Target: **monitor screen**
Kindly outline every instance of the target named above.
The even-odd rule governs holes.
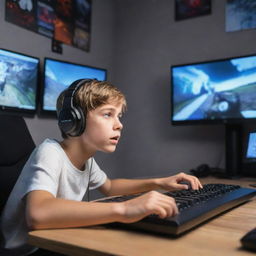
[[[171,67],[171,78],[172,82],[171,91],[171,99],[172,105],[171,118],[172,124],[201,123],[234,123],[246,120],[256,119],[256,55],[250,56],[238,57],[221,60],[199,63],[174,66]]]
[[[256,157],[256,132],[252,132],[250,133],[249,133],[247,146],[246,155],[246,159],[254,159],[255,161]]]
[[[76,80],[85,78],[86,79],[93,79],[95,78],[102,81],[106,79],[107,71],[104,69],[89,66],[81,65],[69,62],[57,60],[49,58],[45,58],[44,65],[44,80],[42,88],[41,107],[41,114],[56,114],[56,102],[59,95],[63,90],[67,88],[70,84]]]
[[[247,129],[244,129],[244,136],[242,137],[243,141],[242,146],[242,174],[246,176],[256,176],[256,132],[255,127],[249,127],[249,132],[248,130],[248,126]]]
[[[24,54],[3,49],[0,49],[0,108],[1,112],[12,112],[24,114],[35,114],[36,110],[37,102],[38,70],[39,70],[39,59],[35,57],[29,56]]]

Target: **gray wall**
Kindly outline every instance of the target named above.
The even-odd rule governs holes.
[[[109,72],[108,78],[126,94],[128,102],[128,111],[123,119],[124,127],[123,136],[115,154],[108,154],[98,153],[96,157],[98,162],[110,177],[143,177],[173,174],[178,171],[186,171],[202,163],[207,163],[213,166],[224,166],[224,126],[185,126],[173,127],[170,122],[170,65],[180,64],[250,54],[255,52],[255,30],[227,33],[225,31],[225,1],[212,0],[212,14],[178,22],[174,22],[174,1],[166,0],[93,0],[91,51],[89,53],[64,45],[64,55],[59,55],[52,53],[49,39],[26,30],[4,21],[4,0],[0,4],[0,33],[1,31],[0,46],[9,49],[19,51],[40,57],[41,59],[45,56],[106,68]],[[45,137],[60,137],[55,120],[35,118],[25,120],[37,144],[41,142]]]

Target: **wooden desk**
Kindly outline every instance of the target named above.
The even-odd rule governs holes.
[[[175,255],[184,256],[188,255],[193,256],[223,256],[233,256],[254,255],[253,253],[245,251],[240,248],[240,238],[247,232],[256,226],[256,198],[249,202],[226,213],[208,222],[180,237],[176,239],[162,236],[130,231],[112,229],[99,226],[90,228],[77,228],[61,229],[33,231],[29,233],[29,243],[38,247],[74,256],[81,255],[119,255],[154,256]],[[256,179],[230,180],[224,180],[209,178],[202,179],[202,183],[219,183],[238,184],[243,186],[247,186],[252,183],[256,183]]]

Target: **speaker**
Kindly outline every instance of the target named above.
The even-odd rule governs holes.
[[[78,136],[79,136],[84,132],[86,125],[86,113],[78,106],[76,106],[75,99],[75,95],[77,91],[81,86],[85,84],[93,81],[97,79],[80,79],[75,81],[69,86],[64,95],[63,104],[58,116],[58,124],[61,131],[65,134],[73,137]]]

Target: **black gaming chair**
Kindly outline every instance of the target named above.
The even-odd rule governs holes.
[[[29,156],[35,147],[35,144],[31,136],[26,124],[24,120],[21,116],[13,116],[0,114],[0,215],[11,191],[21,171]],[[7,250],[0,249],[0,255],[9,255]]]

